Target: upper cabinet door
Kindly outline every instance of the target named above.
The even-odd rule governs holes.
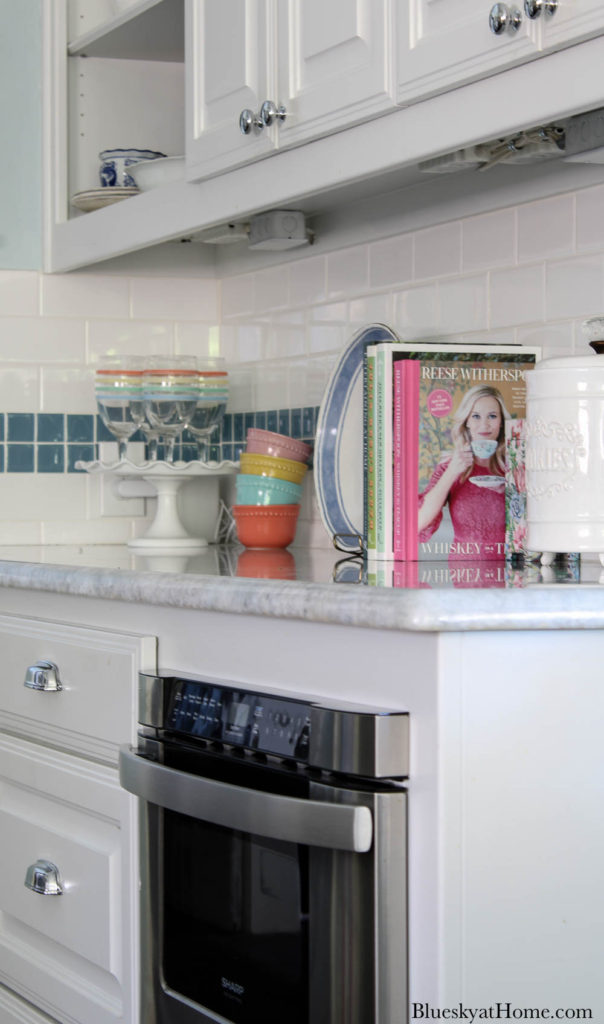
[[[286,108],[286,115],[279,127],[279,147],[296,144],[373,117],[394,107],[393,88],[393,43],[392,0],[289,0],[276,0],[278,35],[278,94],[268,97]]]
[[[263,102],[273,91],[274,76],[269,38],[272,30],[266,0],[186,0],[185,38],[186,42],[186,139],[187,179],[193,180],[219,173],[270,153],[275,147],[275,130],[251,125],[248,135],[240,132],[240,114],[247,109],[256,117]]]
[[[400,104],[404,105],[489,75],[539,55],[540,22],[528,18],[524,13],[522,0],[496,5],[510,12],[517,11],[520,19],[517,29],[504,28],[497,35],[490,26],[490,14],[496,0],[400,0],[398,7],[398,56],[397,97]]]
[[[542,33],[542,46],[545,51],[562,48],[596,35],[601,35],[604,30],[604,6],[601,0],[558,0],[554,10],[546,0],[540,5],[532,0],[531,12],[535,12],[535,20],[539,21]]]

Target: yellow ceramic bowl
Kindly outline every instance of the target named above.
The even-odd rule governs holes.
[[[240,469],[241,473],[282,479],[297,484],[301,484],[307,469],[307,465],[298,461],[254,453],[243,452],[240,456]]]

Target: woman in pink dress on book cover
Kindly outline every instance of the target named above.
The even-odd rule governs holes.
[[[428,543],[441,526],[444,506],[448,504],[453,530],[453,538],[447,553],[450,558],[505,559],[505,420],[510,418],[500,391],[490,385],[477,385],[466,392],[453,416],[454,423],[451,429],[453,448],[435,468],[426,489],[419,497],[418,530],[420,543]]]

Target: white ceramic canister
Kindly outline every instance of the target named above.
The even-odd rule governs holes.
[[[559,357],[541,361],[527,377],[526,432],[527,547],[531,551],[543,553],[542,560],[548,561],[548,555],[555,553],[596,552],[604,565],[604,339],[604,317],[597,317],[584,322],[583,329],[594,351],[583,356]]]

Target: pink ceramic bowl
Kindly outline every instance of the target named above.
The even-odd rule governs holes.
[[[284,435],[258,428],[249,428],[247,434],[246,452],[267,455],[302,462],[306,462],[310,456],[312,450],[310,446],[304,442]]]

